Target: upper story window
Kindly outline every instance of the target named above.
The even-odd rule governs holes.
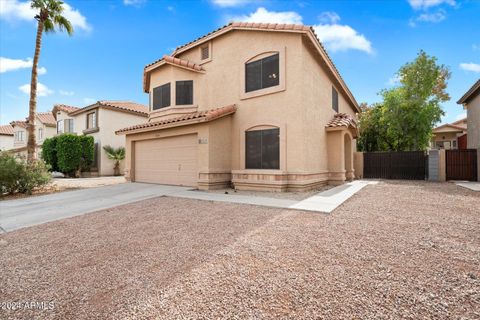
[[[193,103],[193,83],[192,79],[187,81],[176,81],[176,105],[192,105]]]
[[[97,116],[96,112],[92,112],[87,114],[87,129],[90,129],[97,128]]]
[[[262,59],[247,63],[245,66],[245,76],[246,92],[249,92],[279,85],[279,53],[266,57]]]
[[[24,131],[16,131],[14,134],[14,140],[17,141],[24,141]]]
[[[38,139],[41,140],[43,139],[43,128],[39,128],[38,131]]]
[[[58,120],[57,123],[57,134],[68,133],[73,133],[74,131],[74,124],[73,119],[65,119],[63,120]]]
[[[207,44],[203,46],[200,49],[201,60],[204,60],[209,59],[210,55],[210,52],[209,45]]]
[[[69,133],[73,133],[74,131],[74,120],[72,119],[65,119],[64,122],[64,131]]]
[[[171,99],[170,91],[171,87],[170,83],[168,83],[161,86],[157,87],[153,89],[153,94],[152,109],[155,110],[167,107],[171,105],[170,97]]]
[[[246,161],[245,166],[246,169],[279,169],[280,148],[279,135],[279,128],[273,129],[247,131],[245,141],[246,145],[245,158]]]
[[[64,121],[62,120],[58,120],[57,123],[57,134],[62,134],[64,131]]]
[[[338,101],[338,93],[336,89],[332,86],[332,107],[334,111],[338,113],[339,112]]]

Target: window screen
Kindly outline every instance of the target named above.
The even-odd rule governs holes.
[[[64,121],[62,120],[58,120],[57,123],[57,134],[60,134],[64,132]]]
[[[266,130],[246,131],[246,169],[279,169],[279,129],[270,129]]]
[[[96,112],[91,113],[87,114],[87,129],[89,129],[96,128],[97,126]]]
[[[337,112],[339,111],[338,106],[338,93],[334,87],[332,85],[332,107],[335,112]]]
[[[168,83],[161,86],[157,87],[153,89],[153,102],[152,109],[155,110],[162,108],[167,107],[171,105],[171,101],[170,100],[171,96],[170,91],[171,87],[170,83]]]
[[[69,132],[72,133],[74,132],[73,123],[73,119],[65,119],[65,123],[64,128],[65,132]]]
[[[246,84],[245,92],[249,92],[270,87],[275,86],[279,84],[279,53],[271,56],[255,61],[245,64]]]
[[[193,104],[193,83],[192,79],[187,81],[176,81],[176,105],[189,105]]]

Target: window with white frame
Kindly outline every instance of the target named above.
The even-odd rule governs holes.
[[[38,132],[37,136],[38,134],[38,139],[41,140],[43,139],[43,128],[38,128]]]
[[[57,134],[62,134],[64,131],[64,121],[62,120],[58,120],[57,123]]]
[[[24,141],[24,132],[22,131],[18,131],[14,133],[14,140],[18,142],[23,141]]]

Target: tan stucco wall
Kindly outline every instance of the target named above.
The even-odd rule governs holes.
[[[478,95],[467,104],[467,148],[480,148],[480,95]]]
[[[1,151],[12,149],[14,144],[13,142],[14,138],[12,135],[0,135],[0,150],[3,150]]]
[[[230,155],[214,146],[209,150],[216,150],[216,157],[221,158],[222,164],[229,160],[231,169],[238,177],[242,174],[288,174],[293,176],[281,178],[287,180],[302,180],[308,176],[317,183],[328,180],[329,165],[328,161],[326,123],[336,114],[332,107],[332,79],[319,63],[313,51],[307,48],[301,34],[235,30],[212,40],[211,61],[201,64],[206,73],[194,72],[166,65],[152,72],[150,80],[150,90],[171,81],[171,104],[175,105],[175,80],[194,80],[194,100],[192,106],[186,106],[188,112],[211,109],[236,103],[238,108],[235,114],[231,116],[231,131],[222,130],[209,132],[209,144],[218,139],[225,141],[230,139]],[[245,170],[245,131],[260,126],[280,127],[280,170]],[[280,58],[280,86],[259,90],[251,94],[245,94],[245,63],[260,56],[278,51]],[[200,63],[200,53],[198,48],[194,48],[181,54],[180,58]],[[333,158],[342,158],[340,167],[345,168],[342,139],[339,146],[332,146],[328,152],[332,153]],[[349,105],[339,89],[339,111],[355,115],[355,111]],[[174,106],[151,114],[151,121],[157,121],[159,116],[172,117],[172,109],[182,112]],[[217,170],[214,162],[211,166],[200,170]],[[351,146],[355,149],[355,140]]]

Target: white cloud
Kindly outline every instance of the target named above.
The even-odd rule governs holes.
[[[457,115],[455,119],[456,121],[466,118],[467,116],[466,112],[464,112],[462,113]]]
[[[478,51],[476,50],[480,51],[480,44],[472,44],[472,48],[474,51]]]
[[[26,1],[24,2],[16,0],[0,0],[0,18],[10,21],[22,20],[29,21],[35,21],[34,18],[38,11],[30,7],[30,1]],[[91,26],[87,22],[86,18],[77,10],[72,8],[69,4],[65,3],[63,4],[64,10],[63,15],[71,22],[74,29],[90,30]]]
[[[212,3],[218,6],[223,7],[231,7],[242,6],[251,2],[254,2],[251,0],[212,0]]]
[[[145,3],[147,1],[145,0],[123,0],[124,5],[129,6],[139,6]]]
[[[472,63],[460,63],[460,68],[466,71],[476,72],[480,73],[480,64]]]
[[[339,20],[340,22],[340,17],[337,13],[328,11],[324,12],[322,12],[319,16],[319,20],[321,23],[328,24],[336,24]]]
[[[424,9],[424,10],[433,7],[445,4],[452,6],[456,6],[456,1],[454,0],[408,0],[409,3],[413,9],[417,10]]]
[[[37,96],[46,96],[50,95],[54,93],[54,91],[48,88],[48,87],[41,83],[37,83]],[[30,84],[26,84],[19,87],[19,90],[26,94],[30,94]]]
[[[84,104],[89,105],[93,104],[97,102],[97,99],[91,98],[87,98],[89,97],[83,99]]]
[[[446,18],[445,11],[441,9],[436,12],[432,13],[424,13],[419,15],[416,19],[417,21],[430,22],[434,23],[438,23],[442,21]]]
[[[347,25],[336,24],[341,19],[335,12],[331,12],[321,14],[321,16],[325,22],[328,17],[330,19],[330,23],[322,23],[313,26],[314,29],[320,40],[327,48],[333,52],[340,51],[346,51],[351,49],[365,52],[373,55],[373,49],[371,43],[363,34],[359,34],[355,29]]]
[[[391,86],[395,86],[395,85],[399,84],[400,80],[400,76],[397,74],[396,74],[390,78],[387,82],[387,85]]]
[[[28,58],[24,60],[20,59],[12,59],[4,57],[0,57],[0,73],[3,73],[11,71],[15,71],[20,69],[24,69],[31,68],[33,63],[31,58]],[[37,71],[39,75],[45,74],[48,70],[44,67],[38,67]]]
[[[73,91],[59,90],[59,94],[65,96],[73,96],[74,94],[74,92]]]
[[[296,24],[302,24],[302,17],[297,13],[293,11],[277,12],[273,11],[269,11],[261,6],[254,12],[248,15],[244,15],[231,17],[231,21],[253,22],[260,23],[273,23]]]

